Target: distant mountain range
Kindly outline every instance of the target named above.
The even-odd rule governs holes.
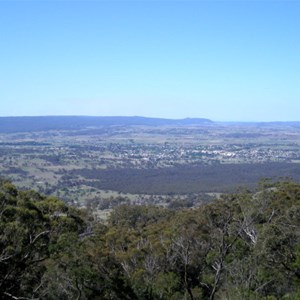
[[[77,130],[94,127],[95,128],[105,126],[131,126],[135,125],[154,126],[179,125],[195,125],[212,124],[213,121],[203,118],[168,119],[160,118],[137,117],[137,116],[132,117],[120,116],[95,117],[89,116],[39,116],[35,117],[0,117],[0,133],[7,133],[37,131],[60,130]]]

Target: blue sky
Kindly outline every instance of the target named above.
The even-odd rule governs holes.
[[[37,115],[134,115],[172,118],[203,117],[218,121],[283,121],[300,120],[300,1],[126,1],[37,1],[0,1],[0,116]]]

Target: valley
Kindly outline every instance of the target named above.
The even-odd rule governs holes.
[[[253,189],[261,178],[281,179],[290,178],[300,181],[300,123],[225,123],[209,122],[190,124],[159,123],[152,120],[146,124],[136,124],[129,118],[126,124],[117,120],[110,124],[97,123],[92,126],[87,123],[66,127],[62,125],[54,129],[48,126],[39,130],[32,125],[35,131],[26,131],[26,125],[20,130],[0,130],[0,171],[2,176],[10,179],[21,189],[33,188],[47,195],[54,195],[70,203],[80,206],[111,207],[112,203],[142,203],[169,205],[175,200],[186,201],[186,205],[194,206],[210,199],[211,195],[234,191],[239,186]],[[66,124],[68,124],[68,117],[63,117]],[[51,124],[51,118],[46,123]]]

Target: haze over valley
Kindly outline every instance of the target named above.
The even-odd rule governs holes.
[[[28,117],[0,118],[0,162],[2,176],[9,178],[22,189],[34,188],[47,195],[54,195],[68,202],[81,206],[91,205],[110,208],[119,203],[129,203],[171,205],[173,200],[184,199],[191,206],[198,205],[217,193],[233,192],[240,187],[254,189],[259,181],[265,178],[276,180],[290,178],[294,180],[300,180],[300,122],[275,123],[228,123],[216,122],[203,118],[177,120],[135,117],[62,117]]]

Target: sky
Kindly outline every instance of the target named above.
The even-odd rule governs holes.
[[[171,118],[202,117],[217,121],[300,121],[300,1],[245,1],[241,0],[229,1],[146,0],[136,1],[88,1],[0,0],[0,116],[76,115],[111,116],[141,116]]]

